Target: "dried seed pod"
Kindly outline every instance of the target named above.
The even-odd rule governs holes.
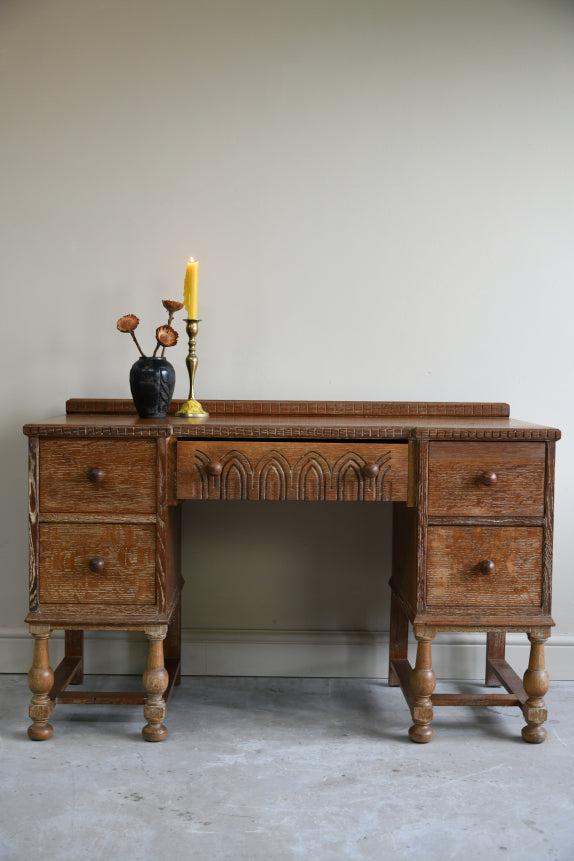
[[[164,308],[169,312],[173,314],[183,308],[183,303],[173,300],[164,299],[162,302]]]
[[[128,333],[132,333],[137,327],[140,321],[138,317],[133,314],[129,314],[121,317],[117,322],[117,329],[121,332]]]
[[[165,347],[174,346],[177,342],[178,338],[178,334],[170,325],[162,325],[156,329],[156,337],[158,342]]]

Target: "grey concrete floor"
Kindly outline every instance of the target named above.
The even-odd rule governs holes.
[[[141,739],[142,716],[140,707],[58,706],[53,715],[54,736],[49,741],[32,743],[26,738],[28,693],[25,676],[0,675],[0,858],[4,861],[39,859],[215,859],[262,861],[358,859],[507,859],[574,859],[574,683],[554,683],[546,699],[550,710],[546,743],[534,747],[521,741],[522,714],[515,708],[436,708],[432,743],[417,746],[406,739],[410,718],[401,694],[383,681],[208,678],[185,677],[170,701],[166,723],[170,734],[165,742],[151,745]],[[92,675],[88,687],[139,688],[138,678],[104,680]],[[441,686],[442,690],[476,690],[469,682]]]

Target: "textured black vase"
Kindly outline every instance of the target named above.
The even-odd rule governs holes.
[[[130,385],[132,396],[137,412],[141,418],[161,418],[166,416],[173,394],[175,383],[175,371],[172,365],[163,357],[142,357],[135,362],[130,371]]]

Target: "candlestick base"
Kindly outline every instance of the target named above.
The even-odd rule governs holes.
[[[200,402],[194,399],[188,399],[176,413],[176,417],[199,418],[205,418],[209,415],[203,408]]]

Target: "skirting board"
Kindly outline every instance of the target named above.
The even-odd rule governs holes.
[[[182,631],[182,670],[185,675],[244,676],[386,678],[388,674],[388,633],[263,631],[245,630],[187,630]],[[140,674],[146,666],[147,644],[143,633],[101,631],[86,633],[85,668],[86,673]],[[468,680],[481,679],[484,674],[485,634],[443,633],[437,635],[432,647],[433,665],[439,678]],[[32,639],[24,628],[0,629],[0,673],[27,673],[32,661]],[[574,635],[555,635],[547,642],[546,661],[551,680],[574,680]],[[507,634],[507,659],[521,675],[528,663],[529,646],[526,634]],[[55,666],[63,654],[63,632],[57,631],[50,638],[51,665]],[[409,656],[414,663],[415,645],[413,641]]]

